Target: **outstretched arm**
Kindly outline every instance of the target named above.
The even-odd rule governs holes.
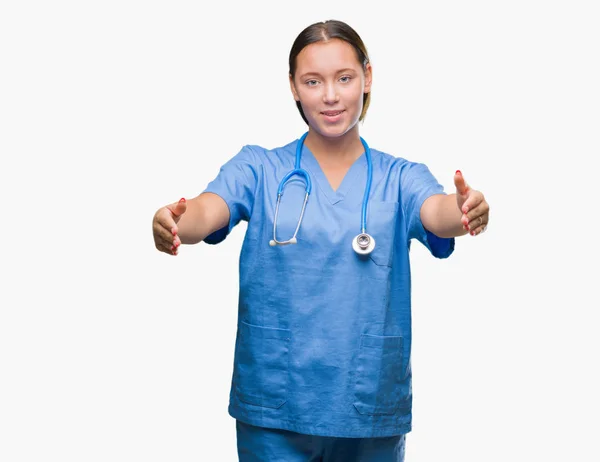
[[[454,177],[454,181],[456,188],[456,193],[447,195],[437,194],[430,197],[424,201],[420,211],[421,220],[425,229],[439,237],[446,238],[458,237],[468,233],[474,236],[484,231],[489,221],[489,205],[481,192],[473,189],[467,184],[461,172],[457,171]]]

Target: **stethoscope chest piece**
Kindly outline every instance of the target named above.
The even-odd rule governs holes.
[[[366,233],[361,233],[354,238],[352,242],[352,246],[355,252],[360,255],[368,255],[374,250],[375,246],[375,241],[373,237]]]

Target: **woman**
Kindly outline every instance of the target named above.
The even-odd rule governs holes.
[[[362,39],[350,26],[337,20],[312,24],[298,35],[289,54],[290,88],[308,130],[301,138],[274,150],[248,144],[222,167],[217,176],[198,197],[161,207],[152,219],[156,249],[177,256],[180,244],[220,243],[240,220],[249,222],[240,256],[240,286],[237,336],[229,412],[237,421],[238,452],[241,461],[375,460],[403,461],[405,436],[411,429],[411,310],[409,249],[412,239],[418,239],[436,258],[446,258],[454,251],[454,237],[483,233],[489,220],[489,207],[482,193],[469,187],[458,170],[455,175],[456,194],[446,194],[426,166],[371,149],[359,134],[359,121],[364,120],[370,101],[372,68]]]

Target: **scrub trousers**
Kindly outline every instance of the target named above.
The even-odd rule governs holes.
[[[239,462],[404,462],[405,450],[405,434],[388,437],[366,438],[351,438],[325,437],[301,434],[286,430],[258,427],[236,420],[237,442]]]

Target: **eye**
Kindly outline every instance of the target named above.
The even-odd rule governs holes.
[[[313,79],[309,80],[305,82],[307,86],[314,86],[318,84],[318,81]]]
[[[349,76],[341,76],[339,80],[343,83],[348,83],[351,79],[351,77]]]

